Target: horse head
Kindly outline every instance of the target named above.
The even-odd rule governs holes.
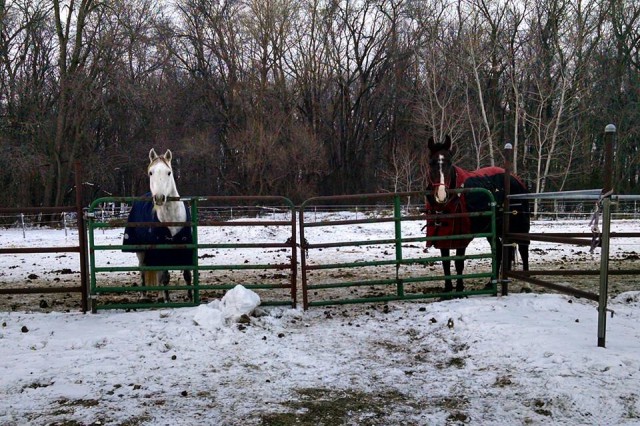
[[[168,196],[178,196],[176,186],[171,167],[172,153],[168,149],[163,156],[158,156],[153,148],[149,152],[150,163],[148,167],[148,171],[150,186],[150,190],[152,195],[154,206],[163,206],[166,202]]]
[[[455,174],[452,161],[451,143],[451,139],[448,134],[443,142],[436,143],[432,136],[428,142],[429,155],[428,170],[428,187],[432,192],[433,199],[439,204],[445,204],[448,200],[448,189],[455,185]]]

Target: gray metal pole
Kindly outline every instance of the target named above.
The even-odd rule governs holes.
[[[613,162],[613,154],[615,142],[616,132],[616,126],[612,124],[608,124],[605,128],[604,147],[605,156],[604,159],[604,167],[603,194],[611,190],[612,188]]]
[[[510,266],[510,251],[515,249],[510,246],[511,242],[507,237],[509,229],[510,213],[509,214],[510,175],[512,152],[513,147],[511,143],[506,143],[504,147],[504,159],[505,157],[504,167],[505,171],[504,176],[504,197],[502,209],[502,229],[496,232],[502,232],[502,249],[501,272],[499,277],[501,284],[501,292],[502,296],[508,295],[508,281],[506,274]]]
[[[605,168],[604,184],[601,196],[607,194],[602,201],[603,209],[603,219],[601,241],[600,280],[599,293],[598,316],[598,347],[605,347],[606,335],[606,321],[608,294],[608,277],[610,230],[611,210],[611,194],[608,192],[612,191],[612,173],[613,151],[616,129],[615,125],[610,124],[605,127]]]
[[[610,222],[611,216],[610,211],[611,201],[610,197],[605,197],[602,202],[603,206],[603,219],[601,241],[600,279],[598,313],[598,347],[605,347],[606,331],[606,321],[608,297],[608,275],[610,236]]]

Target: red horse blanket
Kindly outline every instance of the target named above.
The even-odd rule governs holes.
[[[469,216],[463,214],[472,211],[483,211],[489,207],[475,207],[469,210],[467,197],[471,194],[459,194],[451,197],[447,203],[443,205],[431,204],[427,201],[426,210],[427,214],[432,215],[444,214],[442,215],[460,214],[462,216],[431,219],[427,220],[427,237],[464,235],[472,233],[471,220]],[[496,188],[503,188],[504,184],[500,185],[500,179],[503,179],[504,169],[497,167],[485,167],[472,172],[454,166],[456,177],[455,188],[474,187],[481,187],[495,192]],[[428,240],[426,245],[441,249],[454,249],[467,247],[473,238],[465,238],[463,239]],[[479,197],[474,197],[471,204],[476,205]],[[488,198],[481,195],[481,198]]]

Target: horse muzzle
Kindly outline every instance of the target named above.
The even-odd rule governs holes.
[[[161,206],[165,204],[167,200],[167,199],[166,195],[161,194],[157,194],[153,196],[153,204],[156,206]]]

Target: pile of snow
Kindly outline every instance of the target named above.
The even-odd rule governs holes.
[[[228,326],[231,322],[237,322],[241,317],[250,315],[260,304],[260,297],[254,292],[241,285],[237,285],[226,293],[221,300],[215,300],[205,305],[201,305],[197,307],[193,319],[195,324],[210,329],[221,329]]]

